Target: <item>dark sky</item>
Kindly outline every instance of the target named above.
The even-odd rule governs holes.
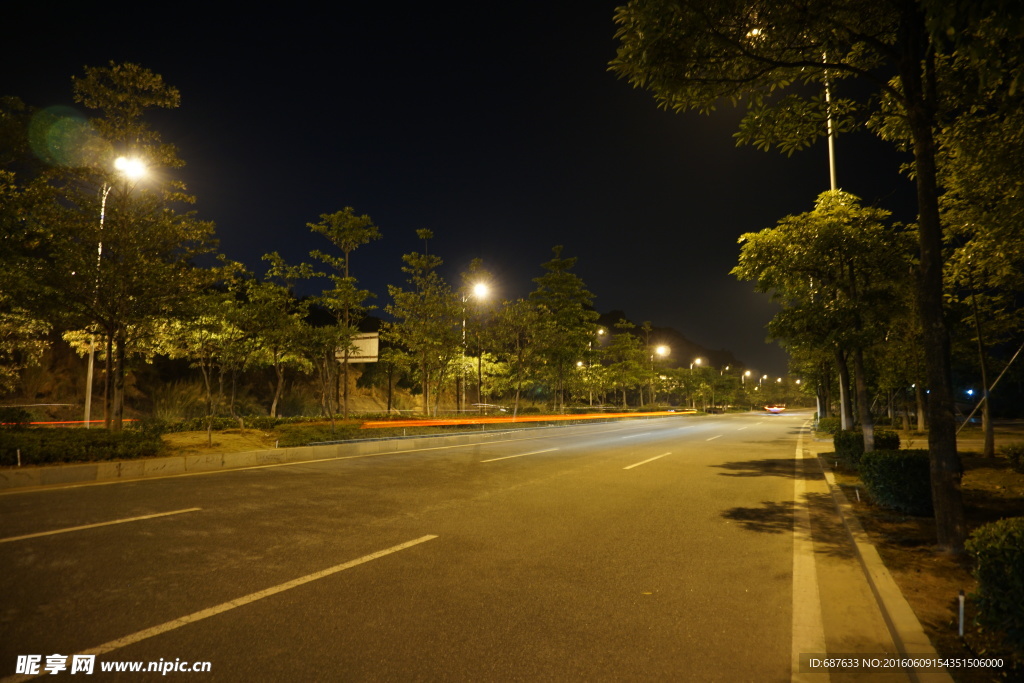
[[[247,3],[221,16],[210,13],[221,4],[112,5],[23,3],[6,7],[1,94],[17,95],[35,107],[71,103],[70,76],[111,61],[134,61],[158,73],[182,92],[182,107],[153,118],[154,124],[188,164],[180,173],[197,198],[200,217],[214,220],[224,254],[258,269],[261,254],[276,250],[292,262],[309,259],[308,250],[328,246],[305,225],[348,205],[372,217],[385,237],[353,254],[354,275],[386,305],[386,284],[401,284],[400,254],[422,248],[414,230],[432,228],[431,252],[441,256],[452,282],[475,256],[483,259],[504,299],[527,294],[556,243],[579,260],[576,270],[595,295],[598,311],[623,310],[634,320],[672,327],[705,347],[730,349],[749,367],[775,375],[786,371],[784,353],[766,342],[764,326],[776,310],[766,297],[728,275],[737,260],[739,235],[774,225],[784,215],[806,211],[829,185],[825,143],[793,156],[736,147],[732,138],[740,114],[726,105],[712,116],[670,114],[606,70],[615,49],[614,2],[521,2],[509,3],[336,3],[328,11],[293,2],[253,11]],[[858,133],[837,140],[839,186],[912,221],[912,187],[897,172],[898,157],[872,136]]]

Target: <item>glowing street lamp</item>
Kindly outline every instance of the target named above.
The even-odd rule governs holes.
[[[114,160],[114,169],[128,181],[136,182],[145,176],[148,168],[142,160],[122,156]],[[90,340],[84,412],[84,425],[86,429],[90,428],[91,418],[92,391],[95,361],[95,334],[91,334]],[[97,248],[97,273],[96,294],[98,298],[99,278],[99,270],[102,258],[102,233],[104,226],[107,199],[110,192],[113,188],[113,184],[105,182],[101,190],[101,202],[99,224],[101,238]]]
[[[486,283],[478,282],[472,286],[471,292],[473,297],[480,301],[486,300],[490,293],[490,288]],[[479,410],[483,413],[482,382],[482,348],[478,348],[478,402],[480,405]],[[463,356],[465,356],[466,348],[466,305],[469,299],[469,293],[465,293],[462,298],[463,306],[463,318],[462,322],[463,334]],[[463,389],[462,391],[463,405],[465,405],[465,378],[463,375]],[[478,347],[480,347],[479,340],[479,332],[478,335]]]

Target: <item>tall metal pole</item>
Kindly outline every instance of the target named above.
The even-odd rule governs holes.
[[[94,377],[95,349],[95,332],[90,336],[89,359],[87,369],[87,380],[84,413],[84,423],[86,429],[90,428],[93,381]],[[97,265],[96,288],[95,295],[98,299],[99,281],[99,271],[101,266],[102,252],[102,233],[104,226],[106,200],[113,186],[105,183],[101,193],[101,207],[99,225],[101,237],[98,243],[97,254]]]
[[[830,187],[832,191],[837,191],[837,185],[835,160],[834,137],[835,137],[831,107],[831,97],[829,81],[826,74],[825,83],[825,93],[827,112],[827,130],[829,159],[830,181]],[[823,53],[823,62],[827,64],[827,55]]]

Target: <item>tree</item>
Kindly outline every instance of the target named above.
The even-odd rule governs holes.
[[[929,390],[931,478],[939,544],[961,552],[966,534],[960,485],[960,463],[956,451],[954,403],[950,364],[950,341],[943,310],[943,262],[936,162],[936,135],[943,102],[936,78],[936,56],[944,49],[972,55],[972,65],[989,80],[1004,75],[1015,84],[1021,79],[1020,58],[1007,64],[987,59],[985,34],[973,30],[982,26],[978,12],[958,2],[953,13],[943,13],[948,4],[933,0],[836,0],[814,3],[779,3],[767,0],[634,0],[616,10],[619,48],[610,68],[636,86],[651,90],[661,106],[678,111],[694,109],[709,113],[720,100],[747,101],[747,111],[737,136],[740,141],[766,148],[774,145],[791,154],[824,134],[830,119],[846,130],[856,122],[852,115],[869,111],[848,98],[823,98],[823,86],[854,77],[873,90],[872,104],[882,99],[904,121],[912,154],[918,206],[918,306],[925,349]],[[950,34],[952,17],[962,24]],[[1010,7],[998,0],[985,7]],[[956,37],[952,44],[945,44],[947,34]],[[1019,20],[1019,5],[1012,15]]]
[[[771,336],[795,344],[833,350],[839,371],[841,393],[846,394],[846,360],[853,360],[858,412],[867,451],[873,450],[873,430],[864,357],[865,350],[882,339],[897,308],[893,304],[898,284],[910,272],[909,245],[904,234],[884,225],[889,213],[881,209],[861,206],[857,198],[843,191],[822,192],[813,211],[781,219],[775,228],[743,235],[739,263],[732,271],[738,278],[757,281],[756,290],[770,293],[784,308],[769,324]]]
[[[349,378],[349,354],[354,350],[354,340],[359,331],[358,324],[368,309],[364,302],[372,295],[369,291],[358,289],[356,279],[350,274],[351,255],[354,250],[382,236],[368,215],[357,216],[351,207],[346,207],[340,211],[330,214],[322,214],[320,222],[307,224],[312,231],[322,234],[342,253],[341,257],[333,256],[318,250],[311,252],[311,256],[319,260],[334,271],[330,276],[334,286],[333,290],[325,291],[320,300],[323,306],[336,317],[338,348],[342,353],[343,419],[348,419]]]
[[[251,298],[258,302],[261,314],[268,321],[261,334],[264,352],[275,373],[275,389],[269,412],[272,417],[276,417],[285,382],[285,370],[289,367],[304,369],[311,367],[300,351],[305,328],[304,322],[309,310],[309,301],[297,299],[294,291],[295,285],[298,281],[313,277],[313,268],[306,263],[290,267],[276,251],[262,257],[271,265],[265,274],[263,284],[254,290]]]
[[[414,359],[420,377],[424,414],[430,414],[430,390],[432,383],[436,390],[433,413],[436,415],[440,400],[441,388],[454,361],[460,357],[461,339],[460,300],[436,269],[443,263],[438,256],[413,252],[403,256],[403,272],[407,273],[410,290],[389,284],[388,289],[393,302],[384,309],[396,319],[386,327],[386,334],[390,341],[405,348]],[[422,229],[417,231],[417,235],[426,242],[434,236],[430,230]]]
[[[107,348],[104,399],[107,426],[118,430],[122,424],[126,361],[156,328],[154,322],[166,318],[218,277],[214,271],[195,267],[195,257],[209,253],[214,247],[212,223],[197,220],[192,213],[178,213],[172,205],[190,200],[180,182],[170,181],[161,187],[115,170],[116,158],[132,158],[152,170],[182,166],[172,145],[164,144],[143,118],[148,109],[177,107],[179,91],[165,84],[161,77],[137,65],[111,63],[109,67],[86,68],[84,77],[73,79],[75,101],[101,114],[82,125],[73,154],[52,158],[51,162],[71,165],[52,167],[42,172],[34,185],[47,200],[35,204],[32,220],[23,222],[17,258],[22,278],[17,287],[19,302],[37,318],[49,322],[59,331],[91,329],[104,340]]]
[[[533,280],[538,286],[529,296],[529,300],[541,313],[539,333],[536,338],[537,352],[543,363],[542,375],[551,382],[556,409],[563,410],[566,386],[567,381],[577,362],[586,355],[596,330],[597,312],[592,309],[593,294],[587,290],[581,278],[570,271],[576,264],[577,258],[561,258],[563,246],[555,246],[553,250],[553,258],[541,265],[548,272]]]
[[[621,395],[623,409],[628,408],[627,392],[635,388],[639,388],[648,377],[647,368],[647,357],[642,340],[631,332],[636,326],[622,318],[615,326],[617,331],[611,334],[609,344],[602,352],[607,364],[608,387]]]
[[[497,313],[493,337],[500,356],[509,366],[508,381],[514,390],[513,418],[517,415],[524,388],[531,382],[538,372],[539,360],[537,338],[539,334],[541,315],[536,306],[524,299],[518,299],[512,302],[506,302]]]

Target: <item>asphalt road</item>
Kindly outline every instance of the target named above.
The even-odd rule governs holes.
[[[158,680],[161,674],[100,674],[102,661],[211,662],[208,673],[169,673],[170,679],[203,681],[430,680],[663,680],[789,681],[798,613],[794,615],[794,451],[806,414],[680,417],[527,431],[513,440],[328,461],[137,481],[0,494],[1,677],[14,675],[18,656],[97,652],[95,680]]]

